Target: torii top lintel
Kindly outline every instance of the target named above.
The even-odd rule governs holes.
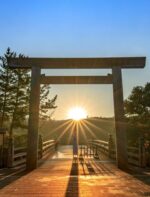
[[[126,68],[144,68],[145,66],[146,61],[146,57],[108,57],[106,58],[13,58],[9,59],[9,64],[10,68],[30,68],[33,66],[37,66],[44,69],[76,69],[74,68],[81,69],[101,69],[117,67]]]

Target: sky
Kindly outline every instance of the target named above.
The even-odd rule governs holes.
[[[150,0],[12,0],[0,0],[0,55],[3,55],[8,46],[14,51],[30,57],[111,57],[134,56],[147,56],[146,67],[143,69],[122,70],[123,77],[124,99],[128,97],[133,87],[139,85],[143,85],[147,82],[150,82],[150,66],[149,62],[150,56]],[[88,116],[113,116],[114,112],[113,104],[112,85],[51,85],[51,97],[58,93],[58,98],[57,103],[58,107],[54,115],[54,119],[61,119],[67,117],[68,110],[76,105],[84,107],[87,112]],[[100,75],[110,73],[110,70],[63,70],[59,71],[53,70],[43,70],[47,75]]]

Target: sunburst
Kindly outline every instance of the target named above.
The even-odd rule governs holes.
[[[78,120],[85,119],[87,117],[87,113],[84,108],[80,107],[74,107],[70,109],[68,113],[68,118],[71,119],[78,121]]]

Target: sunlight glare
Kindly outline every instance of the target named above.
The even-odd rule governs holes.
[[[87,116],[87,114],[85,110],[81,107],[73,107],[75,108],[71,108],[68,113],[68,117],[69,119],[78,120],[85,119]]]

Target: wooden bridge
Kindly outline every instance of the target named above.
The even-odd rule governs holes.
[[[127,173],[117,168],[115,157],[115,151],[112,147],[111,140],[107,141],[97,140],[89,141],[87,146],[83,145],[79,147],[79,159],[73,159],[72,152],[72,146],[55,146],[55,141],[50,140],[43,142],[41,137],[40,139],[39,146],[39,157],[38,168],[29,173],[25,169],[26,154],[25,149],[14,149],[11,168],[5,168],[0,170],[0,196],[19,196],[17,197],[27,196],[31,197],[36,196],[44,197],[59,196],[77,197],[81,196],[86,197],[95,195],[96,196],[120,196],[150,196],[150,173],[148,168],[141,168],[141,156],[138,147],[135,152],[135,147],[128,147],[128,161],[130,164]]]

